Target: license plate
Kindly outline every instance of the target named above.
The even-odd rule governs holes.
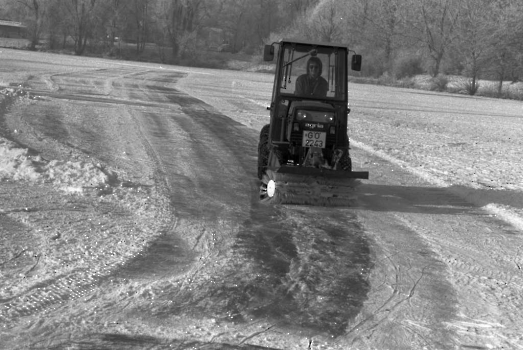
[[[303,147],[312,147],[325,148],[326,144],[326,132],[310,131],[305,130],[307,131],[303,131],[303,135],[302,144]]]

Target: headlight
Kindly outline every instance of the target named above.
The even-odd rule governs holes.
[[[312,111],[298,110],[296,114],[296,120],[299,121],[322,122],[320,123],[332,123],[335,121],[335,117],[334,112],[316,111]]]
[[[298,121],[310,120],[309,119],[312,121],[312,119],[310,118],[306,118],[308,117],[308,113],[305,111],[300,110],[297,112],[296,119]]]
[[[325,121],[330,123],[334,122],[335,119],[334,114],[335,113],[330,112],[329,113],[325,113],[324,115]]]

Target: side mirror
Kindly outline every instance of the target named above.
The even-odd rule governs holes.
[[[272,61],[274,58],[274,46],[272,45],[265,45],[264,48],[264,57],[263,55],[264,61]]]
[[[359,71],[361,70],[362,60],[362,56],[360,55],[355,54],[352,56],[351,65],[351,69],[355,71]]]

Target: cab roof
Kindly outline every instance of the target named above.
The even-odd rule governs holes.
[[[317,46],[326,47],[330,47],[343,48],[348,50],[348,44],[333,43],[325,42],[319,42],[300,40],[296,40],[284,38],[277,42],[277,43],[286,44],[294,44],[292,43],[303,45]]]

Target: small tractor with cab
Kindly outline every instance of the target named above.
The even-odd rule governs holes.
[[[345,45],[339,45],[287,40],[282,40],[264,47],[264,61],[272,61],[276,55],[276,69],[270,111],[270,123],[264,126],[260,133],[258,148],[258,177],[261,181],[260,190],[260,201],[268,203],[273,203],[325,205],[346,203],[354,189],[354,179],[368,179],[369,175],[368,171],[353,171],[349,149],[349,142],[347,131],[349,110],[348,101],[348,78],[349,56],[351,69],[358,72],[361,68],[362,56],[354,53]]]

